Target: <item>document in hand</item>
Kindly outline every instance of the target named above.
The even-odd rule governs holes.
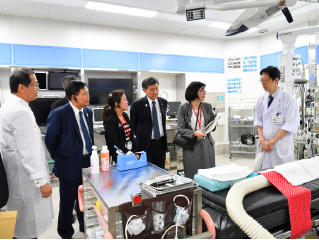
[[[216,118],[207,125],[203,131],[204,132],[207,134],[214,130],[214,129],[216,126],[218,121],[221,117],[222,116],[217,116]]]

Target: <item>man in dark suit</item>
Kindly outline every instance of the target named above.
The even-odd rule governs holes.
[[[49,116],[47,122],[47,129],[45,141],[48,150],[51,156],[55,161],[53,171],[59,179],[60,183],[60,206],[58,222],[58,233],[63,238],[72,238],[74,231],[72,224],[72,211],[75,202],[76,204],[76,209],[80,227],[80,231],[84,231],[83,213],[79,211],[77,196],[78,186],[82,184],[82,168],[86,168],[90,166],[90,157],[92,150],[92,146],[94,143],[93,131],[92,110],[86,107],[89,105],[89,94],[85,83],[78,81],[71,81],[65,90],[69,103],[52,111]]]
[[[158,96],[159,90],[159,83],[157,79],[153,77],[148,78],[143,80],[142,85],[143,91],[145,92],[146,96],[133,102],[130,111],[130,117],[133,131],[136,135],[136,139],[137,151],[146,151],[148,161],[164,169],[165,165],[166,152],[168,151],[167,144],[166,124],[166,120],[167,100],[164,99]]]
[[[69,101],[66,95],[65,97],[58,100],[52,103],[51,107],[51,111],[53,111],[55,109],[68,103]],[[73,75],[69,75],[65,76],[62,80],[64,89],[65,90],[69,83],[74,80],[79,80],[78,78]]]

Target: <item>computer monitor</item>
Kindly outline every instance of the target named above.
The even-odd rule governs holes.
[[[39,71],[35,72],[35,75],[39,84],[39,90],[47,90],[47,78],[48,72],[37,72]]]
[[[167,108],[168,108],[167,112],[167,116],[173,118],[175,118],[177,116],[179,108],[181,104],[181,102],[170,102],[166,103],[168,104]]]
[[[93,123],[96,124],[103,124],[103,108],[94,108],[92,109],[93,113]]]
[[[133,79],[131,78],[88,78],[88,86],[90,97],[90,105],[103,105],[107,104],[108,94],[112,91],[120,89],[124,90],[125,92],[126,97],[130,105],[133,101]]]
[[[54,102],[61,98],[38,98],[33,101],[31,101],[30,100],[29,105],[35,116],[36,121],[39,127],[40,126],[46,126],[47,124],[47,119],[51,110],[51,106],[53,102]]]
[[[79,73],[77,72],[60,72],[50,71],[48,77],[48,89],[51,90],[64,90],[62,80],[65,76],[72,75],[78,78],[79,77]]]

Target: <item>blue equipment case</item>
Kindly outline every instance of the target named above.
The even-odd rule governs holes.
[[[139,158],[138,160],[135,154],[125,155],[118,155],[117,158],[117,165],[116,169],[119,171],[125,171],[129,170],[143,167],[148,165],[147,160],[146,152],[141,152],[140,160]]]

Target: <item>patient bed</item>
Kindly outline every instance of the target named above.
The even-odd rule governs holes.
[[[273,186],[270,186],[249,194],[244,198],[243,205],[248,214],[255,219],[275,237],[278,238],[286,238],[290,236],[290,224],[287,198]],[[229,217],[226,208],[226,198],[229,188],[218,192],[211,192],[203,188],[202,195],[202,200],[203,204],[202,209],[206,210],[214,221],[216,230],[216,238],[247,238],[247,236]],[[318,222],[314,225],[319,225],[319,179],[300,185],[311,190],[311,213],[313,222]],[[205,223],[203,223],[203,231],[205,231]]]

